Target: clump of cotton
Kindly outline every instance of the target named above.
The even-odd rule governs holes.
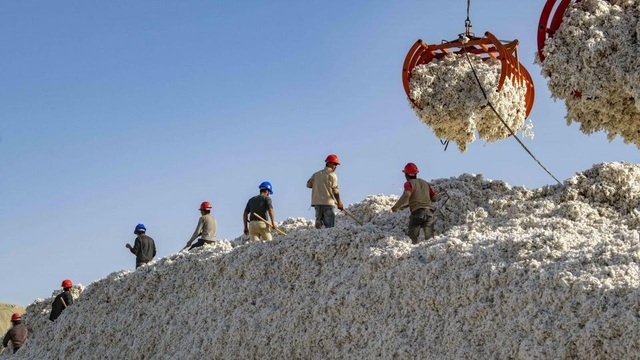
[[[311,219],[291,218],[278,225],[289,234],[267,242],[239,243],[224,240],[197,250],[165,257],[133,271],[118,271],[88,286],[54,324],[47,321],[50,299],[30,305],[26,316],[36,325],[29,343],[12,358],[19,359],[96,358],[113,359],[220,358],[242,359],[249,358],[368,358],[506,358],[533,359],[546,358],[613,359],[634,358],[640,351],[640,174],[639,165],[623,163],[605,163],[579,173],[559,185],[528,189],[470,174],[430,181],[438,192],[446,191],[450,199],[436,203],[436,237],[414,246],[405,235],[408,211],[392,213],[389,209],[399,196],[373,195],[347,208],[366,224],[360,226],[344,214],[338,214],[336,228],[315,230]]]
[[[492,142],[506,138],[511,134],[496,114],[488,105],[487,100],[493,105],[497,112],[511,129],[515,132],[523,127],[526,116],[526,86],[510,78],[506,79],[501,90],[497,91],[498,82],[501,70],[501,62],[492,58],[483,61],[478,55],[469,55],[471,65],[465,55],[450,54],[440,59],[436,59],[426,64],[416,66],[411,72],[410,90],[411,106],[420,120],[432,128],[437,137],[455,142],[461,152],[465,152],[468,144],[474,141],[476,132],[479,138]],[[525,131],[527,136],[534,137],[530,125]],[[478,77],[480,86],[473,73],[472,65]],[[485,100],[480,85],[487,95]]]
[[[640,51],[638,40],[640,33],[640,3],[636,0],[584,0],[579,2],[571,2],[564,15],[561,25],[551,38],[547,39],[543,51],[544,61],[535,60],[541,67],[541,74],[549,79],[548,86],[554,98],[565,100],[567,111],[566,119],[568,124],[579,122],[582,133],[589,134],[600,131],[605,131],[610,141],[619,135],[625,143],[633,143],[640,148],[640,61],[637,55]]]

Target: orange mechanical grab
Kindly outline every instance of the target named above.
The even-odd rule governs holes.
[[[506,43],[497,39],[492,33],[486,32],[483,38],[474,37],[467,29],[466,36],[469,40],[463,43],[460,39],[440,44],[427,45],[422,40],[418,40],[410,49],[403,64],[402,75],[403,86],[409,99],[416,107],[420,108],[410,96],[410,82],[413,70],[416,66],[429,63],[435,59],[439,59],[451,54],[460,55],[466,53],[477,55],[484,60],[491,58],[499,60],[502,65],[497,91],[500,91],[507,77],[511,78],[526,86],[525,106],[527,118],[531,110],[534,102],[534,87],[532,79],[528,71],[519,61],[517,52],[518,40],[514,40]]]

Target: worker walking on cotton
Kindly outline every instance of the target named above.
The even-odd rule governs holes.
[[[63,289],[63,292],[56,296],[52,304],[52,308],[49,319],[52,321],[55,321],[65,309],[69,306],[73,304],[73,297],[70,291],[73,286],[72,281],[68,279],[62,281],[61,285]]]
[[[199,219],[195,231],[183,249],[189,248],[189,250],[208,244],[212,243],[216,240],[217,234],[217,220],[210,214],[212,206],[210,202],[206,201],[201,203],[200,208],[201,217]],[[192,244],[195,239],[199,239],[193,246]]]
[[[273,193],[272,185],[269,181],[264,181],[259,186],[259,194],[249,199],[244,210],[243,216],[244,234],[249,235],[251,241],[266,240],[272,240],[272,236],[268,224],[262,221],[256,214],[266,221],[268,213],[272,228],[277,229],[274,218],[274,213],[271,196]]]
[[[141,223],[136,225],[134,232],[137,236],[134,242],[133,248],[128,242],[126,246],[136,257],[136,268],[137,268],[151,261],[156,255],[156,249],[154,240],[150,237],[146,235],[146,227]]]
[[[311,197],[311,204],[315,209],[315,227],[318,229],[322,227],[330,228],[335,225],[335,214],[333,209],[335,205],[341,210],[345,209],[340,199],[337,176],[335,172],[338,165],[341,165],[336,154],[330,154],[325,160],[325,168],[313,174],[307,182],[306,186],[312,190]]]
[[[25,323],[21,315],[17,313],[13,313],[11,317],[11,321],[13,326],[8,330],[3,339],[2,345],[3,347],[1,353],[8,347],[9,343],[11,343],[13,349],[13,353],[20,349],[27,341],[28,335],[31,330],[31,326]]]
[[[417,244],[421,229],[424,229],[425,240],[429,239],[434,236],[434,231],[433,227],[434,221],[432,203],[438,200],[439,197],[427,181],[417,178],[418,168],[414,163],[409,163],[404,167],[404,171],[406,181],[404,185],[404,192],[398,200],[392,207],[393,212],[400,210],[408,205],[410,209],[411,213],[409,220],[409,226],[407,235],[411,238],[413,244]]]

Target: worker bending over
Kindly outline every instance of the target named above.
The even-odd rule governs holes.
[[[197,226],[192,236],[184,248],[190,247],[189,250],[208,244],[212,243],[216,240],[217,234],[217,220],[210,214],[212,206],[210,202],[206,201],[201,203],[199,211],[200,209],[201,216],[198,221]],[[198,237],[198,241],[192,246],[193,241]]]

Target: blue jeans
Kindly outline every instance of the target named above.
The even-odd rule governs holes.
[[[334,227],[335,221],[335,214],[333,210],[334,207],[331,205],[314,205],[315,209],[315,218],[316,216],[315,227],[318,229],[324,225],[324,227],[329,228]]]

